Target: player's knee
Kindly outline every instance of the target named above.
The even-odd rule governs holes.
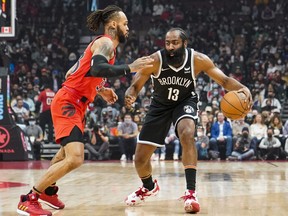
[[[66,160],[67,165],[69,170],[73,170],[79,167],[83,164],[84,160],[84,157],[83,157],[79,155],[75,156],[74,156]]]
[[[189,127],[185,127],[187,128],[183,128],[178,132],[180,140],[185,140],[194,139],[194,132],[195,132],[193,128]]]
[[[135,157],[135,159],[134,164],[135,162],[135,167],[140,168],[141,166],[145,166],[147,162],[148,160],[149,162],[149,159],[145,157],[139,157],[138,155],[138,158],[136,154]]]

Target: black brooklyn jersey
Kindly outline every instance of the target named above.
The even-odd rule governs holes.
[[[175,68],[167,63],[165,55],[163,49],[157,52],[159,56],[160,60],[160,68],[158,72],[154,77],[152,74],[152,81],[154,86],[153,97],[152,97],[154,101],[163,105],[167,105],[168,106],[177,104],[189,97],[196,98],[194,99],[198,100],[198,96],[195,92],[195,87],[196,79],[194,73],[194,50],[189,48],[184,50],[186,54],[185,59],[183,65],[178,68]]]

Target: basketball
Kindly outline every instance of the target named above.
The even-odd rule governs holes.
[[[224,116],[232,120],[236,120],[242,118],[246,116],[250,109],[249,106],[249,99],[243,92],[231,91],[227,93],[226,93],[222,99],[220,103],[220,107],[222,112],[223,112]]]

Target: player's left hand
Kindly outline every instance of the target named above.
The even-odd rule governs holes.
[[[118,98],[117,94],[113,91],[114,90],[110,88],[106,88],[102,90],[97,94],[101,95],[101,96],[107,103],[111,104],[115,103],[118,99]]]
[[[242,92],[246,95],[247,99],[248,97],[249,109],[251,109],[253,105],[253,100],[252,95],[250,91],[247,87],[245,87],[240,89],[236,92]]]

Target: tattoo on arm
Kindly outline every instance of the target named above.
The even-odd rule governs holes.
[[[102,40],[98,45],[97,43],[97,46],[93,54],[94,55],[98,54],[102,55],[109,61],[114,50],[112,41],[108,40],[104,39],[106,40]]]

